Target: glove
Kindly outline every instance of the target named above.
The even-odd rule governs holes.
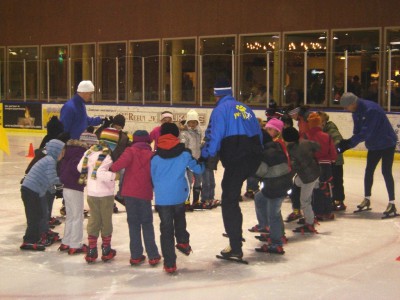
[[[200,156],[198,160],[199,163],[202,163],[207,161],[207,159],[201,156]]]
[[[56,199],[63,198],[63,184],[56,184],[55,187],[55,191],[56,189],[55,195]]]
[[[113,121],[113,117],[112,116],[107,118],[106,116],[103,120],[103,125],[101,125],[105,128],[106,128],[110,127]]]
[[[347,150],[351,148],[350,143],[350,139],[344,139],[340,141],[336,146],[337,152],[339,153],[343,153]]]

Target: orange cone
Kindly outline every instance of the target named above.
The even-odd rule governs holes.
[[[29,146],[29,151],[27,156],[25,157],[32,158],[35,156],[34,153],[33,145],[31,142]]]

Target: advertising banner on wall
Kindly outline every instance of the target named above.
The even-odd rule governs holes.
[[[3,128],[12,128],[35,129],[42,129],[42,115],[41,111],[42,105],[39,103],[3,103]]]

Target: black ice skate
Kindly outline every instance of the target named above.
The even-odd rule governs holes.
[[[355,210],[354,213],[358,213],[358,212],[371,210],[370,205],[370,200],[366,198],[364,198],[364,200],[358,205],[357,206],[358,210]]]
[[[395,204],[389,203],[386,209],[383,213],[382,219],[391,218],[399,216],[398,212],[397,214],[397,208],[396,210]]]
[[[104,247],[102,244],[102,253],[101,260],[104,262],[110,261],[112,259],[116,256],[116,250],[112,249],[111,246]]]
[[[282,246],[274,245],[263,244],[260,248],[255,248],[255,251],[258,252],[262,252],[274,254],[278,254],[282,255],[285,254],[285,251],[284,251]]]
[[[247,261],[242,259],[243,255],[242,251],[241,250],[237,252],[233,252],[230,246],[228,246],[220,252],[222,254],[220,255],[216,255],[216,258],[225,260],[232,261],[244,264],[248,264],[248,262]]]

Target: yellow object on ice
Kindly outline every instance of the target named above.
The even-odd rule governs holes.
[[[3,150],[6,154],[10,155],[9,144],[7,135],[3,127],[4,126],[0,126],[0,150]]]

